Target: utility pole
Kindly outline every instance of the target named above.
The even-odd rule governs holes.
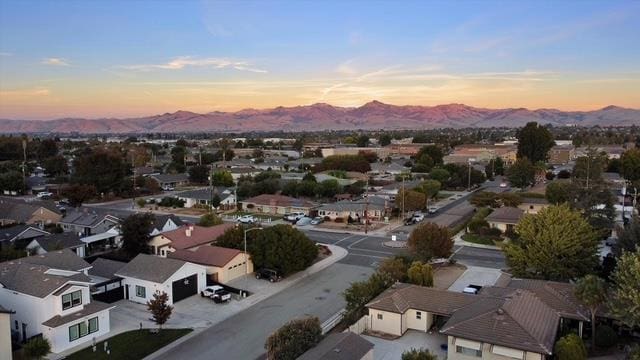
[[[471,183],[471,159],[468,159],[468,191],[470,191]]]
[[[26,165],[27,159],[26,155],[27,141],[26,137],[23,137],[22,141],[23,153],[22,176],[23,174],[23,188],[22,186],[23,193],[25,192],[27,187],[26,180]]]
[[[132,161],[133,179],[133,207],[135,210],[136,200],[136,171],[134,157],[135,156],[132,152]]]
[[[213,168],[213,164],[212,162],[210,169],[209,183],[210,189],[210,206],[212,214],[213,212],[213,197],[214,193],[213,188],[213,173],[214,175]]]
[[[403,222],[405,218],[405,200],[406,196],[405,191],[405,175],[402,175],[402,215],[401,222]]]
[[[368,178],[366,183],[365,198],[365,207],[364,214],[363,214],[365,218],[365,224],[364,231],[366,235],[368,231],[368,207],[369,203],[368,188],[369,181]]]

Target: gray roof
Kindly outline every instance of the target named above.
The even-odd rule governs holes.
[[[63,223],[82,226],[94,227],[106,218],[116,222],[120,222],[122,214],[118,214],[115,212],[98,208],[89,208],[86,207],[73,210],[67,211],[66,215],[62,218],[60,222]]]
[[[66,232],[64,233],[60,233],[39,237],[34,240],[39,244],[41,248],[48,252],[50,251],[57,250],[74,248],[84,246],[84,243],[80,239],[78,235],[74,232]]]
[[[187,263],[180,260],[166,258],[144,254],[139,254],[125,266],[116,272],[115,276],[128,277],[159,283],[163,283],[173,275],[177,271]]]
[[[50,201],[35,201],[27,202],[16,199],[12,199],[3,197],[0,197],[0,218],[10,219],[16,222],[21,223],[28,221],[32,217],[35,212],[41,208],[44,208],[58,214],[61,212],[56,208],[54,203]]]
[[[115,307],[116,306],[97,301],[92,301],[89,303],[85,304],[81,310],[72,313],[68,315],[64,316],[57,315],[49,319],[42,323],[42,325],[52,328],[55,328],[60,326],[77,320],[78,319]]]
[[[380,205],[375,203],[369,203],[367,206],[365,200],[353,201],[346,200],[340,201],[334,203],[324,204],[319,207],[318,210],[331,211],[342,212],[340,211],[363,212],[366,206],[370,210],[377,210],[384,211],[385,209],[384,205]]]
[[[518,208],[512,207],[502,207],[495,210],[484,219],[488,222],[493,222],[511,224],[517,224],[522,217],[524,213],[524,211]]]
[[[184,173],[179,173],[181,174],[165,174],[151,175],[149,176],[161,183],[183,182],[189,181],[188,180],[188,175]]]
[[[76,255],[75,253],[68,249],[62,249],[53,251],[40,255],[31,256],[21,259],[25,262],[37,265],[43,265],[53,269],[56,269],[70,271],[78,271],[89,268],[92,266],[82,258]]]
[[[159,215],[155,214],[154,216],[155,220],[152,226],[152,228],[157,229],[162,229],[166,223],[170,220],[179,227],[183,225],[184,225],[184,223],[180,218],[173,214],[161,215]]]
[[[128,263],[124,262],[107,259],[102,258],[98,258],[91,264],[92,268],[88,270],[89,275],[101,277],[107,279],[112,279],[116,277],[114,274],[124,267]]]
[[[205,187],[207,188],[202,188],[198,189],[185,191],[177,193],[174,195],[180,198],[192,198],[198,200],[211,200],[212,196],[212,192],[210,187]],[[221,187],[214,187],[213,193],[217,193],[220,199],[223,200],[231,194],[229,188]]]
[[[314,347],[310,349],[296,359],[300,360],[358,360],[363,358],[374,346],[374,344],[352,332],[344,332],[342,333],[334,333],[327,336],[319,343]]]
[[[31,239],[39,236],[43,236],[49,234],[49,233],[45,231],[29,225],[16,225],[14,226],[0,229],[0,241],[10,241],[14,240],[19,237],[21,239]],[[35,236],[30,236],[26,237],[22,234],[29,230],[33,233],[38,235]]]
[[[66,277],[61,275],[47,274],[46,272],[52,268],[46,266],[34,264],[24,261],[30,258],[24,258],[0,263],[0,283],[6,288],[21,293],[43,298],[47,296],[70,281],[75,281],[89,283],[90,279],[85,275],[81,273]]]

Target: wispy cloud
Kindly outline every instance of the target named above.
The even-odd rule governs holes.
[[[6,57],[13,56],[13,53],[9,52],[0,52],[0,57]]]
[[[0,96],[8,98],[26,98],[47,96],[51,93],[49,89],[45,88],[37,87],[39,88],[18,89],[4,90],[0,90]]]
[[[56,66],[70,66],[70,63],[66,60],[62,58],[61,58],[49,57],[51,58],[46,58],[41,61],[42,64]]]
[[[222,58],[196,58],[188,56],[181,56],[162,64],[143,64],[118,66],[118,68],[123,69],[137,71],[170,70],[180,70],[189,67],[195,67],[219,69],[232,69],[257,73],[267,73],[267,70],[256,68],[251,65],[248,61],[241,61]]]

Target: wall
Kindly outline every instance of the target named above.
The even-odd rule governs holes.
[[[27,338],[40,333],[40,324],[53,316],[48,310],[44,303],[44,299],[24,294],[14,292],[6,289],[0,288],[0,303],[4,308],[13,310],[16,314],[11,314],[11,330],[16,330],[22,333],[22,323],[27,324],[26,332]],[[15,321],[18,321],[18,330],[15,326]]]
[[[431,326],[433,321],[433,314],[423,311],[419,311],[413,309],[410,309],[404,313],[404,321],[409,329],[412,329],[427,332]],[[421,319],[417,319],[416,315],[417,311],[421,313]]]
[[[48,209],[41,207],[33,213],[32,217],[26,222],[29,224],[53,224],[57,223],[62,219],[62,215],[56,213]]]
[[[487,343],[483,343],[481,348],[482,350],[482,357],[478,357],[467,355],[457,353],[454,342],[456,338],[452,336],[448,336],[448,360],[476,360],[480,359],[485,360],[514,360],[514,358],[500,355],[492,353],[492,344]],[[540,354],[532,352],[524,352],[524,360],[542,360],[544,357]]]
[[[177,271],[167,280],[162,284],[129,277],[124,277],[123,286],[129,285],[129,300],[138,303],[145,304],[154,297],[152,296],[156,291],[165,292],[169,295],[169,304],[173,305],[172,292],[172,282],[196,274],[198,279],[198,293],[206,288],[206,268],[203,266],[190,263],[187,263]],[[136,296],[136,285],[142,286],[146,289],[144,298]]]
[[[106,334],[110,331],[110,310],[105,310],[97,313],[92,314],[74,321],[60,326],[56,328],[50,328],[44,327],[43,335],[50,340],[52,347],[52,352],[57,353],[82,344],[90,344],[93,338],[96,338]],[[70,327],[81,322],[88,322],[88,320],[95,317],[98,317],[98,331],[87,335],[70,342],[69,339],[69,327]]]
[[[222,283],[226,283],[232,280],[241,276],[245,275],[244,254],[242,253],[236,256],[223,268],[217,268],[218,277],[218,281]],[[252,262],[248,254],[247,257],[247,267],[246,272],[249,274],[254,271]]]
[[[369,313],[371,324],[371,330],[385,333],[393,335],[401,336],[403,332],[401,328],[402,318],[401,314],[394,313],[373,309],[369,309]],[[382,314],[383,319],[378,319],[378,314]],[[403,323],[402,327],[405,328],[405,326]]]
[[[152,249],[152,254],[156,255],[160,255],[160,248],[164,246],[168,245],[172,242],[163,235],[157,235],[151,239],[148,244]]]
[[[6,313],[0,313],[0,360],[12,360],[11,345],[11,327],[10,314]]]

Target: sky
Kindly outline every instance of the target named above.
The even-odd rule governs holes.
[[[1,0],[0,5],[0,119],[50,119],[66,117],[133,117],[185,110],[201,113],[324,103],[340,106],[359,106],[373,100],[400,105],[432,105],[458,103],[487,108],[555,108],[565,110],[595,110],[611,104],[640,109],[640,1],[537,1],[348,1],[143,1]]]

